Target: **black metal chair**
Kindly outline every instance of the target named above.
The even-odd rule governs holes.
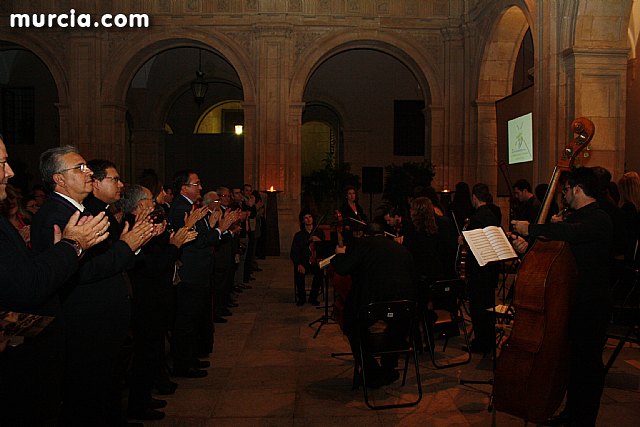
[[[605,366],[605,374],[608,372],[626,343],[631,343],[640,344],[640,267],[636,266],[626,266],[622,267],[620,276],[612,289],[614,303],[611,321],[608,327],[606,337],[617,340],[618,342],[614,350],[610,356]]]
[[[385,409],[415,406],[422,400],[422,388],[419,369],[419,364],[415,348],[414,332],[417,321],[416,302],[408,300],[401,300],[372,303],[364,307],[359,311],[357,321],[357,331],[359,346],[359,354],[355,357],[354,376],[354,390],[359,385],[359,380],[363,387],[365,404],[372,409]],[[365,354],[376,358],[391,355],[404,355],[404,366],[402,370],[402,386],[406,385],[406,380],[410,357],[412,357],[415,368],[418,397],[413,401],[404,403],[377,405],[370,403],[367,387],[368,376],[374,374],[365,368]],[[370,328],[379,322],[384,322],[386,328]]]
[[[446,316],[437,318],[434,323],[429,320],[429,311],[425,311],[422,318],[428,350],[433,364],[437,369],[447,368],[469,363],[471,359],[470,342],[463,310],[465,283],[460,279],[448,279],[435,282],[429,285],[428,298],[434,310],[444,311]],[[467,350],[466,357],[461,359],[457,356],[437,360],[435,353],[435,337],[444,338],[442,352],[446,351],[449,339],[453,336],[458,336],[462,333]]]

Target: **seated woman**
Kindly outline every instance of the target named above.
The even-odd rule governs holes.
[[[313,215],[310,211],[304,210],[299,213],[300,230],[294,236],[291,247],[290,256],[294,266],[294,281],[296,292],[296,305],[301,306],[306,303],[305,275],[308,273],[314,274],[313,281],[308,300],[311,305],[319,305],[318,296],[322,283],[322,277],[320,269],[315,258],[315,251],[312,251],[314,243],[322,240],[322,233],[315,226],[315,219]]]
[[[413,256],[418,293],[418,298],[420,310],[426,309],[427,326],[433,325],[437,317],[435,312],[427,308],[427,303],[430,285],[437,280],[443,279],[445,274],[441,257],[443,246],[439,236],[433,204],[428,197],[419,197],[411,201],[410,212],[411,221],[413,225],[402,239],[402,244],[410,251]],[[428,333],[432,336],[430,342],[434,344],[433,328],[429,327]]]

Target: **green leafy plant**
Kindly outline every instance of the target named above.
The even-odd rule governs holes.
[[[359,176],[351,173],[351,167],[349,163],[335,163],[334,156],[327,152],[327,156],[323,159],[324,167],[318,170],[314,170],[311,174],[302,178],[302,208],[309,208],[318,215],[332,215],[334,210],[339,209],[342,199],[345,186],[351,185],[358,189],[360,188],[360,180]]]
[[[424,188],[430,186],[435,175],[434,166],[431,162],[424,161],[422,162],[407,162],[400,165],[391,164],[385,167],[385,182],[383,194],[383,198],[387,207],[394,207],[403,209],[407,209],[407,203],[408,197],[413,195],[415,189],[419,187]]]

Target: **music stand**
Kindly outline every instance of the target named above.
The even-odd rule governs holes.
[[[496,369],[497,349],[497,339],[494,337],[491,350],[492,356],[492,365],[491,378],[484,380],[466,380],[462,378],[459,379],[459,385],[474,384],[483,384],[492,386],[492,391],[490,392],[487,410],[492,413],[492,425],[495,425],[496,411],[493,402],[494,395],[493,390],[494,378]],[[492,307],[485,309],[492,313],[493,324],[493,328],[495,332],[495,328],[497,311],[496,313],[495,296],[495,290],[493,290],[494,295]],[[504,267],[504,262],[501,262],[502,266],[500,267]]]
[[[329,263],[322,268],[323,272],[323,290],[324,306],[319,308],[323,310],[323,314],[317,319],[309,323],[308,326],[311,327],[316,324],[319,323],[319,324],[313,336],[314,340],[318,335],[322,327],[326,324],[336,324],[331,319],[329,312],[329,281],[327,269]],[[333,248],[335,248],[335,242],[330,240],[328,241],[316,242],[316,252],[318,255],[319,259],[325,260],[333,254]],[[320,263],[323,261],[319,261],[319,269],[320,267]]]

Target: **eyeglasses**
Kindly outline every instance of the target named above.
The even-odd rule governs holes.
[[[64,169],[57,172],[55,173],[62,173],[71,170],[76,170],[76,169],[83,173],[88,172],[92,171],[91,170],[86,163],[82,163],[78,165],[76,165],[76,166]]]
[[[113,183],[118,184],[120,182],[122,182],[121,178],[117,176],[116,177],[106,176],[105,175],[104,179],[110,179]]]
[[[198,181],[194,183],[188,183],[182,184],[185,186],[192,186],[196,187],[201,186],[201,181]]]
[[[573,188],[574,187],[569,186],[565,186],[562,190],[562,194],[566,194],[569,190]]]

